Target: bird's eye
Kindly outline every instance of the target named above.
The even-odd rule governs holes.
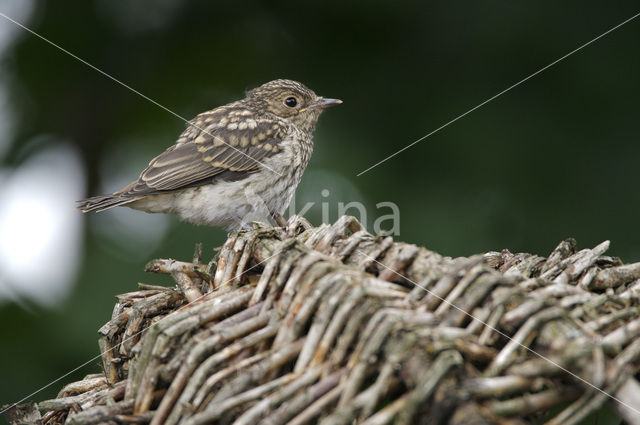
[[[297,101],[295,97],[287,97],[284,102],[286,106],[294,108],[297,104]]]

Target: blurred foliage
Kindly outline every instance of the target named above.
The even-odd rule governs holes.
[[[397,203],[401,211],[401,238],[455,257],[500,248],[546,254],[563,238],[573,236],[585,247],[611,238],[611,253],[631,262],[640,260],[638,166],[640,155],[640,83],[640,20],[625,26],[358,178],[356,174],[638,12],[636,2],[458,2],[220,2],[167,0],[126,2],[71,0],[63,6],[39,0],[25,25],[186,118],[242,96],[244,91],[274,78],[297,78],[322,95],[341,98],[345,103],[323,115],[316,133],[316,151],[300,190],[320,204],[320,183],[339,196],[359,197],[372,207],[383,200]],[[172,144],[185,125],[179,119],[24,31],[1,63],[12,76],[10,100],[17,113],[16,134],[4,159],[5,165],[17,165],[40,147],[26,142],[45,133],[69,140],[79,148],[88,171],[88,193],[103,192],[104,177],[119,166],[102,160],[116,152],[146,153],[136,168],[141,171],[150,157]],[[224,239],[223,231],[187,225],[171,218],[169,231],[146,258],[127,258],[100,235],[95,216],[87,216],[85,256],[72,297],[54,311],[8,304],[0,306],[1,376],[0,402],[14,401],[98,354],[96,331],[110,317],[115,294],[134,290],[136,282],[169,283],[161,277],[142,273],[145,261],[154,257],[191,258],[194,242],[203,241],[207,259]],[[34,398],[51,398],[64,383],[98,370],[98,360],[45,390]],[[307,216],[319,225],[318,205]],[[333,179],[313,181],[329,174]]]

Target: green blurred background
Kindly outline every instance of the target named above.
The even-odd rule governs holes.
[[[337,218],[337,202],[361,201],[367,206],[368,223],[390,210],[375,208],[378,202],[395,202],[400,210],[400,238],[454,257],[503,248],[547,255],[561,239],[573,235],[584,248],[608,239],[612,241],[611,253],[628,262],[640,261],[638,166],[640,158],[640,17],[360,177],[356,174],[640,11],[636,1],[602,2],[397,2],[223,2],[166,0],[121,2],[106,0],[51,2],[28,0],[2,0],[1,11],[186,118],[243,96],[244,91],[275,78],[299,79],[321,95],[343,99],[344,104],[323,114],[315,135],[315,152],[296,197],[296,207],[316,202],[307,216],[315,225],[321,222],[321,202],[328,203],[331,222]],[[224,231],[183,224],[174,218],[123,209],[85,217],[74,210],[73,199],[115,190],[134,179],[150,158],[172,144],[185,125],[179,119],[0,17],[0,220],[0,347],[0,404],[16,401],[98,354],[96,330],[110,318],[116,294],[134,290],[137,282],[171,284],[164,276],[143,274],[144,263],[155,257],[191,258],[195,242],[203,242],[207,260],[224,240]],[[62,384],[99,370],[97,360],[33,397],[38,400],[54,397]]]

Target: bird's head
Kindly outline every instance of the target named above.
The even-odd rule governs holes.
[[[253,105],[259,110],[268,112],[285,119],[305,130],[313,130],[320,114],[325,108],[342,103],[342,101],[337,99],[325,98],[317,95],[311,90],[301,83],[295,81],[283,79],[278,79],[262,85],[248,92],[245,100],[249,103]]]

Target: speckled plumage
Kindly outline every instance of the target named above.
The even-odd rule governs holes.
[[[273,215],[283,213],[290,202],[310,158],[313,149],[312,134],[320,114],[325,108],[342,102],[338,100],[321,98],[301,83],[289,80],[274,80],[248,92],[245,98],[203,113],[192,120],[173,146],[152,160],[137,180],[113,194],[94,197],[79,201],[78,207],[82,212],[99,211],[121,205],[148,212],[171,212],[192,223],[225,227],[230,231],[248,227],[251,221],[273,222]]]

